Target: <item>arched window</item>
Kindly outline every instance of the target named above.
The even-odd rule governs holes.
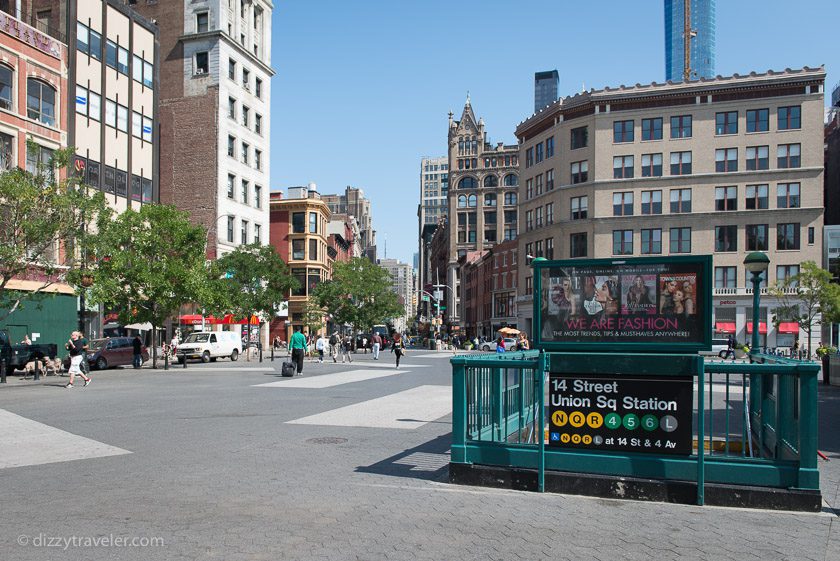
[[[55,126],[55,106],[56,90],[49,85],[33,78],[27,78],[27,113],[29,118],[37,120],[47,125],[51,126]]]
[[[507,186],[518,186],[518,176],[515,174],[509,174],[504,177],[504,185]]]
[[[459,195],[458,200],[458,208],[465,208],[467,205],[467,199],[465,195]]]
[[[473,208],[477,207],[477,196],[474,194],[468,196],[468,207]]]
[[[460,180],[459,184],[459,188],[464,189],[470,189],[477,188],[477,183],[474,177],[466,176]]]
[[[12,69],[4,65],[0,65],[0,107],[10,110],[13,108],[13,73]]]
[[[484,180],[484,187],[497,187],[498,185],[498,180],[496,176],[494,175],[488,175]]]

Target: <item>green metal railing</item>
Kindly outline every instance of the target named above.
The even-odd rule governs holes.
[[[697,503],[703,504],[705,482],[819,490],[817,462],[817,388],[818,364],[759,354],[751,355],[752,364],[720,361],[704,362],[695,355],[648,355],[644,360],[646,371],[640,374],[668,375],[668,365],[683,360],[694,368],[693,454],[685,457],[546,446],[548,377],[546,366],[572,364],[578,374],[581,368],[624,375],[640,364],[627,356],[528,351],[498,355],[465,355],[453,357],[453,431],[452,462],[538,469],[539,490],[544,490],[544,471],[552,470],[697,482]]]

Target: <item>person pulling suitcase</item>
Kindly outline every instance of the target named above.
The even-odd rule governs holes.
[[[294,333],[291,338],[289,346],[291,352],[292,362],[296,364],[296,371],[297,375],[302,375],[304,355],[305,355],[307,347],[306,339],[302,332],[302,326],[297,326]]]

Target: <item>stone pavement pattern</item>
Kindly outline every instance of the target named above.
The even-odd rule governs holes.
[[[834,513],[799,514],[609,500],[454,486],[445,482],[451,424],[449,415],[405,429],[295,424],[288,422],[428,386],[449,386],[449,368],[445,357],[411,351],[399,373],[324,387],[257,387],[280,380],[270,363],[222,363],[164,372],[124,370],[97,374],[91,387],[62,390],[54,379],[41,386],[0,388],[0,409],[126,451],[131,454],[0,469],[0,560],[73,559],[346,560],[544,560],[683,559],[840,560],[840,522]],[[838,507],[840,474],[840,390],[821,388],[822,449],[833,461],[821,463],[823,492],[830,505]],[[39,536],[160,537],[165,545],[157,547],[37,547],[18,543]],[[306,364],[303,378],[372,368],[369,356],[360,355],[352,365]],[[376,367],[393,359],[387,352]]]

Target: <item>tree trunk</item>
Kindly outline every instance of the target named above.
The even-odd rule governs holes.
[[[813,326],[809,325],[808,336],[808,351],[807,359],[810,360],[811,356],[812,335],[812,327]]]
[[[156,325],[152,325],[152,363],[153,361],[152,368],[157,370],[157,332]]]

